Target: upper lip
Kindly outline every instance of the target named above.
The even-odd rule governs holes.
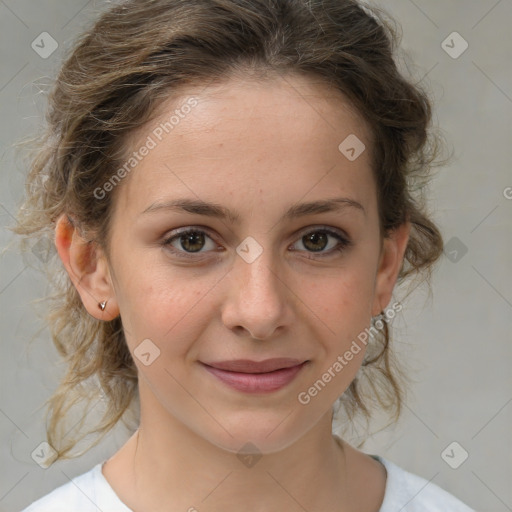
[[[264,373],[274,371],[280,369],[293,367],[301,364],[306,361],[289,358],[273,358],[261,361],[256,361],[245,359],[229,360],[204,363],[203,364],[222,370],[246,373]]]

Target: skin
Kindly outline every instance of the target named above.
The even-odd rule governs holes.
[[[133,135],[127,146],[131,152],[140,147],[159,121],[165,121],[192,94],[199,102],[118,186],[113,220],[110,259],[97,245],[88,246],[63,215],[56,224],[56,248],[90,315],[107,322],[120,314],[131,353],[146,338],[159,348],[160,354],[148,367],[134,356],[139,373],[141,412],[139,431],[103,466],[103,473],[119,497],[134,511],[151,510],[265,511],[274,510],[378,511],[384,495],[386,475],[383,465],[344,442],[337,443],[331,432],[332,405],[351,383],[363,360],[365,347],[305,406],[296,397],[314,383],[389,304],[409,236],[408,222],[384,238],[380,237],[375,185],[370,166],[371,138],[363,121],[339,93],[310,78],[293,75],[258,81],[233,77],[225,84],[186,90],[188,94],[161,105],[157,119]],[[289,385],[272,393],[251,395],[231,389],[208,373],[199,362],[243,358],[259,360],[288,356],[310,361]],[[207,216],[167,210],[141,214],[152,203],[183,197],[214,202],[239,213],[239,224]],[[207,233],[202,247],[191,259],[176,257],[163,243],[177,228],[200,227]],[[291,204],[343,196],[361,204],[365,211],[352,207],[285,220],[281,217]],[[342,251],[331,250],[339,241],[330,235],[318,254],[303,236],[328,225],[353,241]],[[349,161],[337,148],[349,134],[355,134],[367,147],[355,161]],[[254,238],[264,251],[250,264],[236,253],[236,248],[248,235]],[[236,453],[249,441],[262,457],[251,468],[242,463]],[[185,255],[189,247],[177,237],[171,247]],[[109,299],[105,311],[98,309],[98,301]]]

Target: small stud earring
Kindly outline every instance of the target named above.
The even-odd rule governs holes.
[[[102,310],[100,311],[104,311],[104,310],[106,306],[107,301],[105,301],[107,300],[103,301],[99,303],[98,302],[98,307]]]
[[[384,310],[383,312],[382,310],[379,314],[374,317],[371,318],[371,323],[374,324],[379,321],[385,320]]]

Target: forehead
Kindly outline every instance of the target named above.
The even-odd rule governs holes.
[[[284,200],[283,194],[293,189],[304,194],[311,188],[328,192],[337,181],[346,189],[366,187],[371,176],[370,161],[371,134],[362,118],[341,93],[329,87],[318,79],[297,75],[288,75],[261,80],[235,78],[215,85],[194,87],[161,103],[151,121],[132,135],[126,142],[127,157],[149,143],[152,148],[137,162],[129,176],[122,184],[125,206],[135,206],[140,209],[150,200],[158,200],[179,188],[201,197],[215,191],[240,194],[258,191],[266,193],[268,188],[282,187],[276,197]],[[340,149],[345,140],[357,141],[366,148],[356,160],[350,161]]]
[[[316,131],[322,123],[324,128],[339,132],[341,125],[349,126],[361,136],[369,141],[371,131],[357,110],[342,92],[319,77],[305,74],[289,73],[282,75],[272,74],[257,78],[252,75],[241,77],[236,74],[215,83],[182,87],[172,92],[167,99],[160,100],[154,110],[151,121],[131,133],[126,140],[128,149],[134,146],[150,133],[161,122],[171,121],[174,133],[178,135],[188,133],[187,127],[196,132],[198,128],[219,128],[229,122],[233,125],[244,118],[267,119],[274,125],[276,121],[289,132],[295,119],[309,120],[312,124],[302,127],[305,131]],[[190,110],[185,105],[193,99],[197,105]],[[196,121],[193,126],[191,121],[183,122],[187,118],[192,118]],[[180,118],[170,120],[174,112]]]

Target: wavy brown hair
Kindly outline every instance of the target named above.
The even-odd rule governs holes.
[[[442,146],[440,135],[431,127],[431,104],[428,93],[403,75],[395,59],[401,38],[395,22],[385,11],[350,0],[130,0],[118,3],[105,12],[79,37],[67,56],[49,96],[46,131],[39,140],[26,182],[26,196],[13,231],[19,234],[23,252],[34,239],[37,245],[53,245],[55,220],[66,212],[85,237],[109,254],[109,231],[115,196],[114,192],[99,201],[94,194],[123,164],[128,137],[154,117],[161,102],[191,86],[227,81],[230,77],[251,74],[258,79],[292,73],[306,75],[330,85],[343,94],[365,120],[372,133],[372,170],[376,181],[381,232],[384,236],[407,220],[413,224],[398,281],[415,276],[430,277],[432,267],[442,253],[442,236],[426,211],[423,192]],[[79,295],[54,251],[46,266],[55,293],[46,298],[49,307],[46,317],[55,345],[67,364],[67,370],[49,403],[48,440],[62,458],[73,456],[73,449],[86,434],[105,434],[134,407],[137,396],[137,372],[126,343],[120,316],[109,322],[96,320],[85,310]],[[377,403],[398,419],[404,398],[403,375],[391,356],[390,327],[384,316],[384,326],[369,345],[361,370],[338,403],[350,420],[360,411],[367,420],[371,417],[371,404]],[[77,432],[64,436],[65,420],[76,406],[82,411],[79,417],[85,423],[84,403],[94,407],[100,396],[104,414]]]

